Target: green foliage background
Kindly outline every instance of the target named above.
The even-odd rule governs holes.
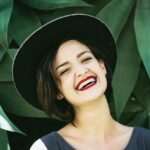
[[[17,150],[28,149],[33,141],[43,135],[53,130],[56,130],[61,127],[63,123],[48,118],[43,111],[37,109],[26,102],[18,93],[14,86],[12,76],[12,66],[15,55],[19,47],[28,36],[40,26],[57,17],[72,13],[86,13],[97,17],[103,20],[111,30],[117,44],[118,60],[113,80],[114,96],[113,102],[109,105],[114,118],[124,124],[135,126],[142,126],[146,128],[150,128],[150,27],[150,1],[148,0],[0,0],[0,150],[8,150],[12,149]]]

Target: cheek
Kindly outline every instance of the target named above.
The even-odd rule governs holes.
[[[95,74],[96,74],[99,73],[97,74],[101,73],[102,70],[101,69],[99,63],[95,62],[92,63],[87,66],[87,67],[89,71]]]
[[[64,96],[66,100],[72,104],[72,101],[74,101],[74,99],[76,96],[74,89],[73,80],[71,77],[67,77],[67,79],[63,79],[61,82],[61,92],[63,96]]]
[[[69,89],[73,88],[73,81],[74,81],[72,77],[72,75],[67,75],[69,76],[62,77],[60,80],[60,86],[61,92],[65,95],[66,92],[67,94],[68,90],[71,90]]]
[[[104,92],[105,91],[107,87],[107,80],[105,75],[104,72],[100,71],[99,73],[99,77],[101,81]]]

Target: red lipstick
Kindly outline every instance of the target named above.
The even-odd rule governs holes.
[[[82,91],[86,90],[90,88],[96,84],[96,77],[94,76],[88,76],[88,77],[80,81],[76,87],[76,90],[78,90]],[[89,79],[89,83],[88,81]],[[90,80],[91,80],[91,81],[90,82]],[[86,82],[87,82],[87,83],[86,84]]]

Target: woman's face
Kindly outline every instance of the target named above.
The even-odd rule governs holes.
[[[98,61],[94,56],[89,48],[85,45],[75,40],[69,40],[60,45],[58,49],[55,60],[53,65],[54,67],[54,71],[55,75],[58,80],[58,87],[60,91],[60,95],[58,95],[58,99],[63,97],[74,106],[78,106],[87,103],[87,102],[99,99],[104,93],[106,89],[107,84],[105,74],[106,76],[106,70],[103,61]]]

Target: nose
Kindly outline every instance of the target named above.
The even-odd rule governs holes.
[[[86,73],[87,75],[88,70],[85,66],[79,65],[76,67],[76,75],[77,77],[84,76]]]

